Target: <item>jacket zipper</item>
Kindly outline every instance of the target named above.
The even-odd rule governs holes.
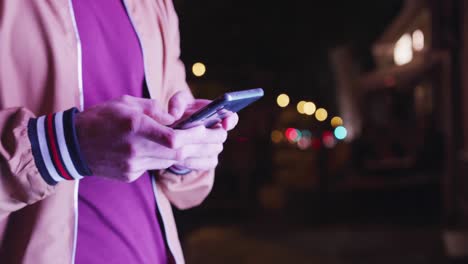
[[[83,110],[84,108],[83,84],[82,73],[82,51],[81,42],[74,12],[72,0],[68,0],[69,6],[69,10],[71,17],[75,35],[76,40],[77,56],[77,64],[78,85],[79,91],[80,109]],[[71,263],[74,264],[75,262],[77,241],[78,229],[78,200],[79,180],[76,180],[74,188],[74,213],[75,217],[74,228],[74,236],[72,254]]]
[[[164,233],[166,245],[167,245],[171,256],[168,256],[169,259],[174,259],[174,255],[173,252],[174,252],[171,247],[171,243],[169,242],[168,237],[169,237],[166,230],[164,221],[164,217],[162,217],[159,207],[158,199],[158,195],[155,176],[153,173],[151,173],[153,192],[159,215],[161,215],[160,220],[160,229],[161,227]],[[144,54],[144,51],[141,38],[137,30],[136,29],[134,21],[131,15],[129,6],[128,5],[128,0],[123,0],[124,5],[128,16],[136,35],[138,39],[143,59],[144,72],[145,76],[148,76],[147,71],[146,62]],[[145,77],[145,80],[150,98],[154,98],[153,97],[151,93],[150,85],[146,79]]]
[[[72,0],[69,0],[69,9],[71,16],[75,33],[77,49],[78,77],[78,83],[80,98],[80,107],[82,111],[84,107],[83,87],[82,70],[82,54],[81,43],[79,33],[76,22],[73,6]],[[71,263],[74,264],[76,255],[77,236],[78,228],[78,199],[79,181],[76,181],[75,185],[74,194],[74,205],[75,217],[74,234],[73,249]],[[126,0],[123,1],[127,14],[138,38],[142,54],[144,54],[143,48],[140,37],[135,27],[135,25],[129,11],[130,11]],[[153,191],[155,199],[156,204],[158,204],[157,191],[156,187],[156,183],[154,175],[152,175],[152,181]],[[145,76],[147,75],[146,71],[147,69],[144,56],[143,55],[143,60]],[[166,242],[172,255],[171,245],[168,240]],[[164,227],[164,231],[167,239],[167,233]],[[147,89],[151,96],[150,89]],[[147,84],[149,88],[149,84],[147,83]],[[158,208],[159,211],[159,205]]]

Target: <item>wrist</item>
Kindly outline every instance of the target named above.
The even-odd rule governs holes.
[[[48,184],[54,185],[60,181],[67,180],[78,180],[85,176],[91,175],[92,173],[85,161],[80,151],[75,124],[75,116],[78,112],[77,108],[72,108],[66,111],[30,119],[28,125],[28,135],[31,143],[32,151],[36,165],[41,175]]]

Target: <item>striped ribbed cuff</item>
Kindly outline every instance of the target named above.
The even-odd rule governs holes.
[[[192,170],[189,169],[181,166],[175,165],[172,166],[166,169],[167,171],[177,175],[185,175],[191,172]]]
[[[72,108],[64,112],[59,112],[37,118],[30,119],[28,125],[28,134],[32,147],[32,151],[36,164],[41,175],[48,184],[54,185],[60,181],[67,180],[77,180],[92,174],[80,153],[74,120],[74,116],[78,112],[77,108]]]

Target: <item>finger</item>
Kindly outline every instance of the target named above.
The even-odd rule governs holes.
[[[191,104],[194,100],[194,99],[191,93],[187,91],[179,91],[170,98],[168,108],[169,114],[172,115],[175,120],[177,120],[181,118],[185,112],[189,104]]]
[[[174,160],[178,160],[178,150],[172,149],[150,139],[143,135],[141,135],[132,146],[136,150],[137,150],[135,154],[139,157],[146,157],[160,159]]]
[[[217,128],[209,129],[202,126],[195,127],[183,130],[173,130],[173,134],[174,136],[172,140],[172,147],[176,149],[186,145],[197,144],[217,144],[224,143],[227,138],[227,132],[222,128]]]
[[[146,170],[144,171],[155,170],[159,170],[166,169],[170,167],[176,163],[176,161],[172,160],[163,159],[145,158],[140,161],[140,166],[144,168]]]
[[[175,164],[177,162],[173,160],[161,159],[157,159],[149,157],[144,157],[142,158],[135,159],[129,164],[125,164],[127,165],[123,166],[126,173],[141,174],[149,170],[156,170],[165,169]]]
[[[198,144],[215,144],[224,143],[227,137],[227,133],[223,128],[208,129],[203,126],[199,126],[184,130],[176,130],[160,124],[149,118],[143,117],[141,120],[139,134],[159,144],[172,149],[178,149],[185,145]]]
[[[219,157],[215,156],[214,157],[202,158],[190,158],[176,164],[190,169],[193,170],[210,170],[215,169],[218,164],[218,158]]]
[[[235,128],[239,121],[239,117],[238,117],[237,113],[232,113],[227,117],[223,119],[222,124],[223,128],[228,131],[229,131]]]
[[[197,99],[192,102],[194,103],[192,103],[190,108],[194,109],[194,111],[201,109],[203,107],[204,107],[212,102],[212,100],[202,99]]]
[[[139,135],[147,139],[167,148],[172,149],[176,149],[180,147],[179,145],[175,145],[180,143],[175,142],[176,131],[166,126],[160,124],[154,120],[148,117],[144,117],[141,119],[140,126]]]
[[[172,124],[175,120],[173,116],[163,110],[160,105],[156,100],[136,97],[126,95],[122,97],[122,101],[135,107],[141,111],[146,115],[149,116],[157,122],[163,125],[168,125]]]
[[[200,109],[211,103],[211,100],[199,99],[195,99],[192,103],[187,106],[184,113],[183,113],[182,117],[186,117],[196,112]]]
[[[217,156],[221,153],[223,149],[223,145],[221,144],[199,144],[195,145],[187,145],[177,150],[177,159],[178,161],[182,161],[189,158],[205,158],[210,157]]]

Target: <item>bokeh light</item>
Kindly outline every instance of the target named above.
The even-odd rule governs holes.
[[[345,139],[347,135],[347,131],[345,127],[341,126],[339,126],[335,128],[334,133],[335,137],[340,140],[341,140]]]
[[[315,115],[316,119],[319,121],[323,121],[327,119],[328,115],[327,111],[324,108],[320,108],[316,110]]]
[[[306,102],[304,105],[304,113],[308,115],[313,115],[315,113],[316,109],[316,105],[312,102]]]
[[[299,149],[304,150],[310,147],[311,145],[311,139],[308,137],[302,137],[298,142],[297,144],[299,148]]]
[[[302,137],[311,138],[312,136],[312,134],[310,130],[303,130],[301,131],[302,133]]]
[[[283,134],[282,132],[278,130],[274,130],[273,132],[272,130],[271,136],[271,140],[275,143],[280,143],[283,139]]]
[[[288,128],[285,132],[285,136],[288,140],[289,142],[293,143],[297,142],[301,139],[302,135],[301,131],[297,129],[293,128]]]
[[[323,132],[322,137],[323,145],[327,148],[333,148],[335,145],[336,144],[335,139],[332,132],[328,131],[324,131],[326,132]]]
[[[304,108],[304,107],[306,103],[305,101],[300,101],[297,105],[297,110],[300,114],[304,114],[305,113]]]
[[[412,35],[413,47],[414,50],[419,51],[423,50],[424,48],[424,36],[423,32],[419,29],[417,30],[415,30]]]
[[[302,137],[302,132],[300,130],[296,129],[295,128],[296,132],[296,136],[293,140],[293,142],[298,142]]]
[[[401,37],[397,42],[395,45],[394,50],[394,61],[396,65],[403,65],[408,63],[412,61],[413,57],[413,46],[412,39],[411,35],[407,33],[402,36]]]
[[[199,62],[198,62],[194,64],[193,63],[192,70],[193,74],[198,77],[199,77],[203,76],[206,72],[206,67],[203,63]]]
[[[280,94],[277,98],[277,104],[281,107],[285,107],[289,105],[290,99],[288,95],[284,94]]]
[[[342,126],[343,125],[343,121],[341,117],[336,116],[332,118],[331,121],[331,126],[334,127]]]

